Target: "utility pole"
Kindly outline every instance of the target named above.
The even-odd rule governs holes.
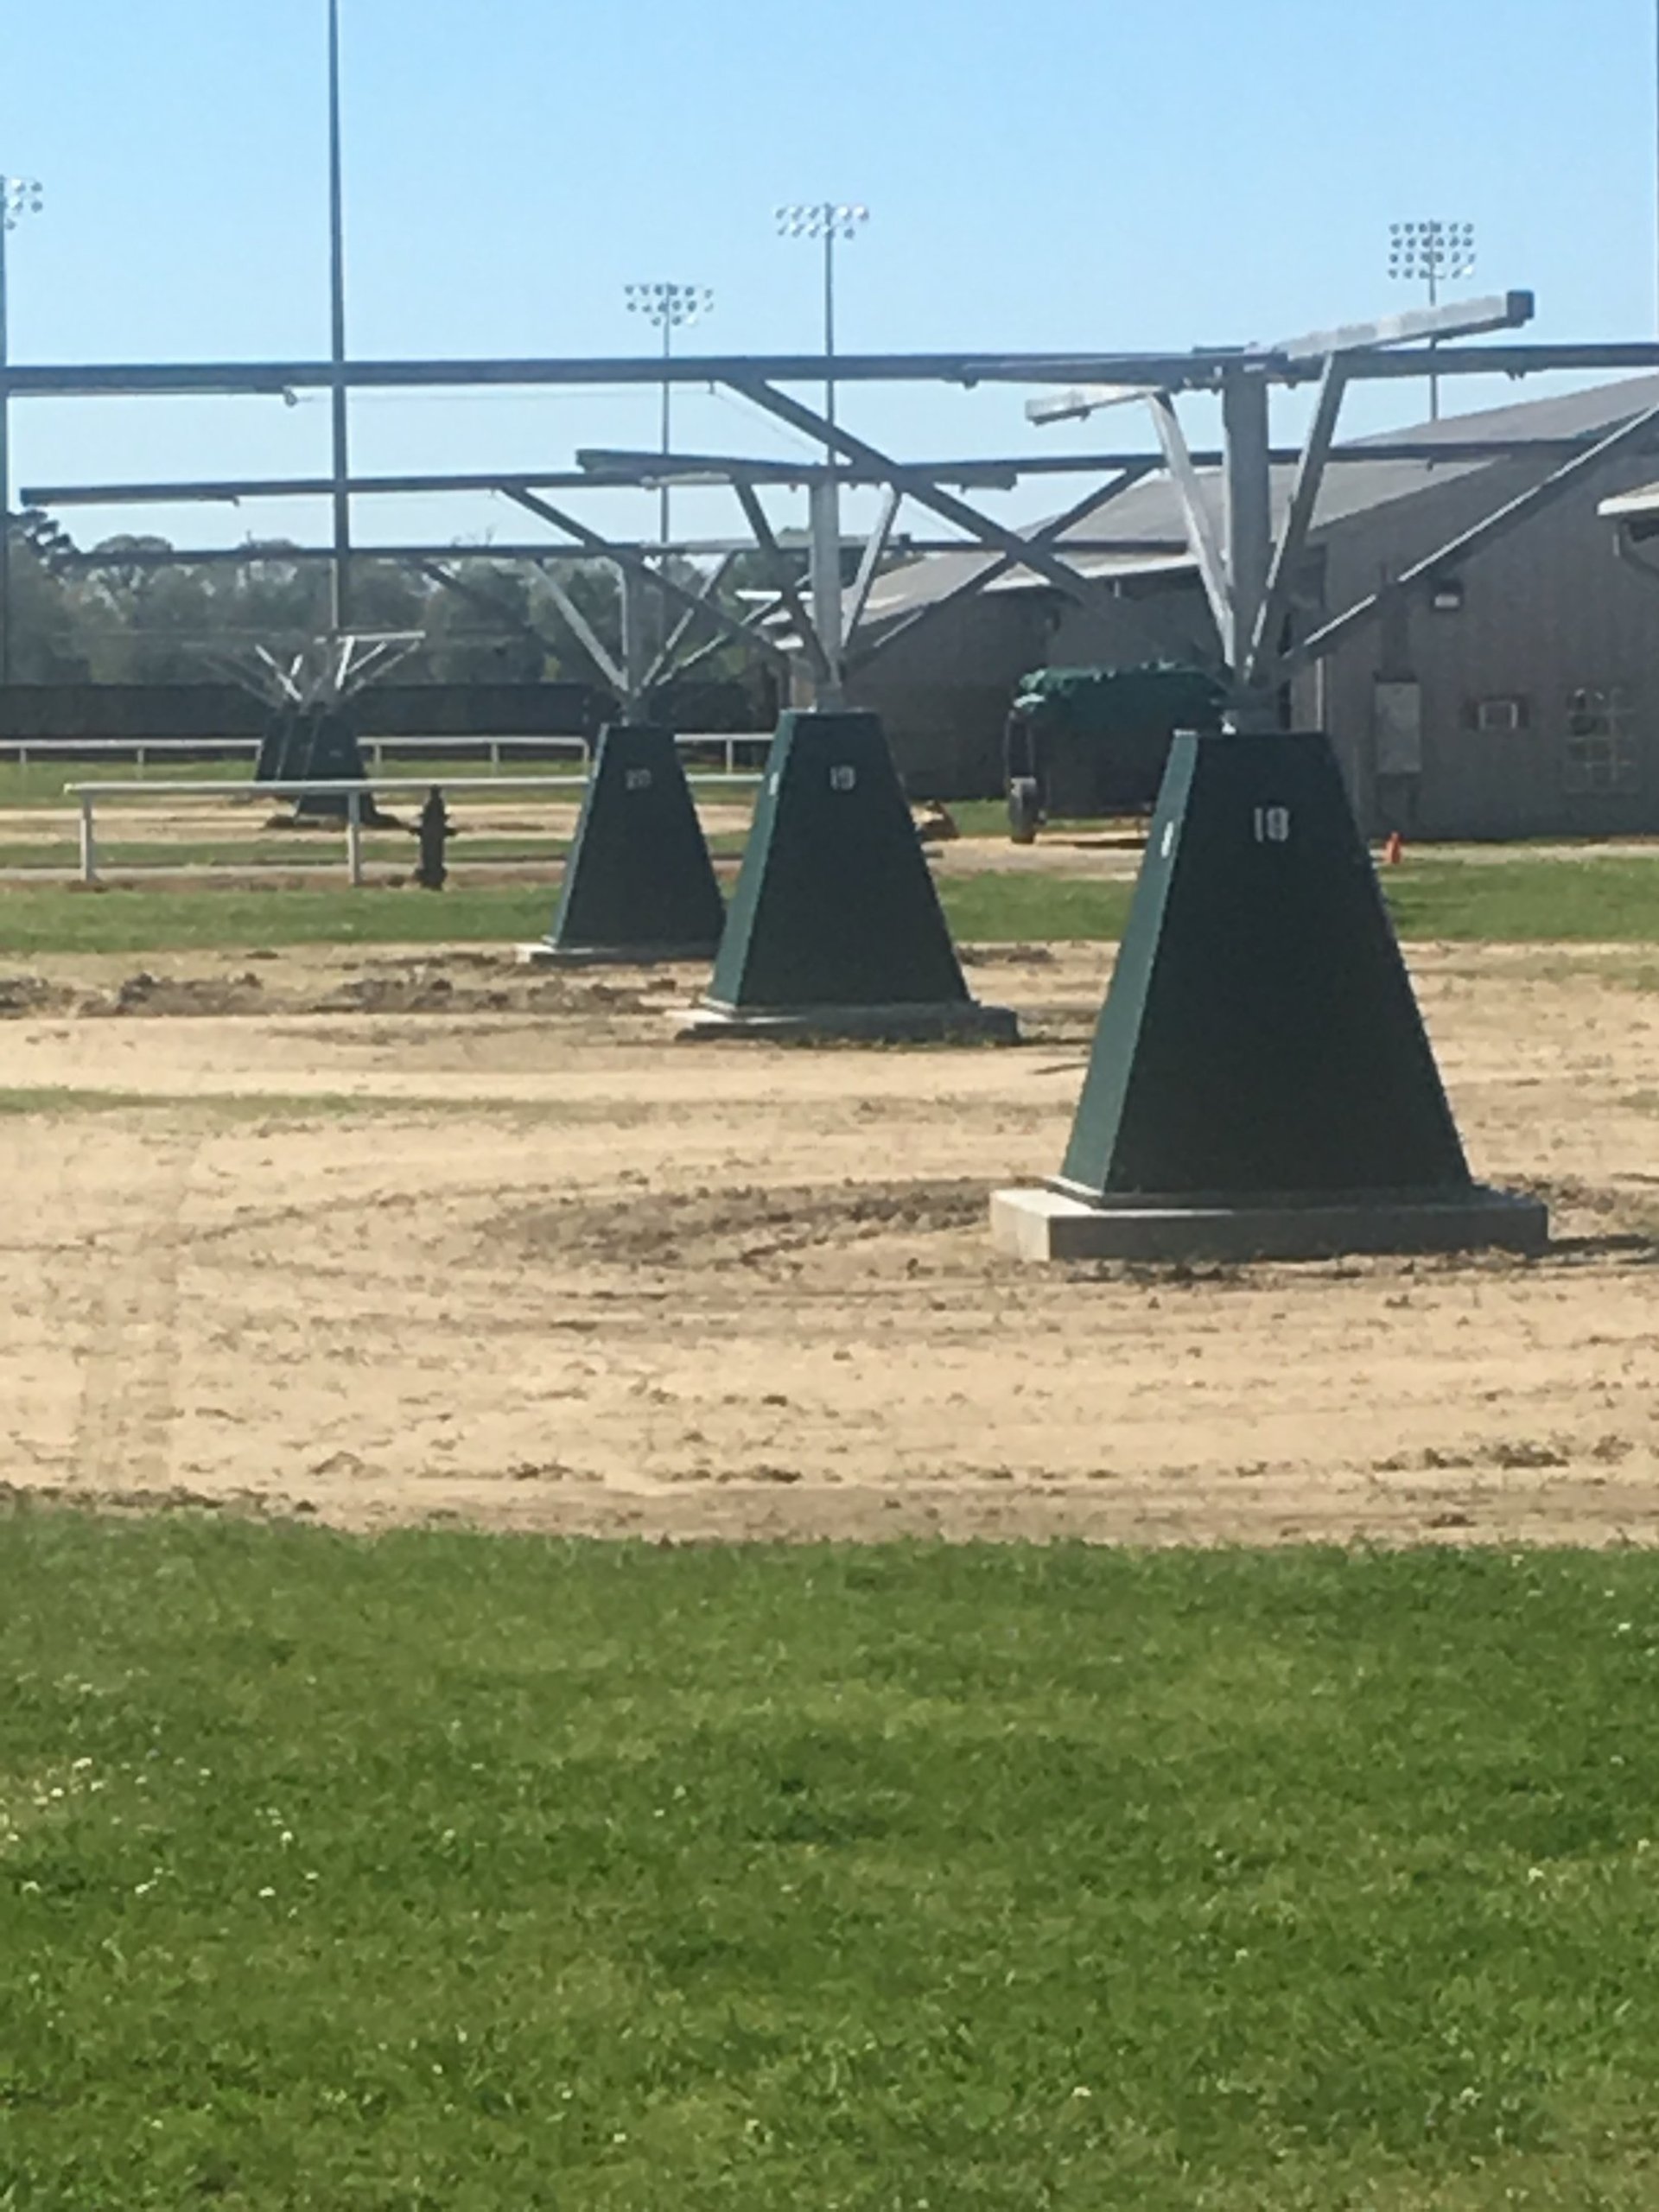
[[[14,179],[0,174],[0,690],[10,683],[11,676],[10,506],[10,397],[6,239],[25,215],[40,213],[43,204],[42,187],[35,181]]]
[[[351,505],[349,488],[348,394],[346,375],[346,310],[340,40],[340,0],[328,0],[328,135],[332,383],[331,391],[333,543],[330,627],[337,638],[349,628],[351,617]]]

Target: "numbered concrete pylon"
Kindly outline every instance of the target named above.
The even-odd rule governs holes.
[[[970,997],[880,722],[870,713],[789,711],[783,715],[768,756],[751,832],[708,992],[683,1034],[890,1039],[980,1038],[1013,1042],[1018,1027],[1010,1009],[982,1006]]]
[[[1176,737],[1061,1173],[1046,1191],[997,1192],[992,1205],[993,1233],[1001,1247],[1025,1257],[1310,1257],[1343,1252],[1537,1247],[1548,1231],[1541,1205],[1473,1183],[1370,856],[1358,835],[1330,745],[1322,734],[1268,734]]]
[[[521,948],[521,958],[558,964],[621,964],[712,959],[721,934],[725,912],[715,874],[673,734],[658,727],[613,724],[601,730],[550,933],[543,944]]]
[[[306,705],[276,709],[264,734],[254,772],[254,783],[365,782],[367,769],[355,721],[344,706]],[[344,819],[348,812],[348,797],[343,792],[306,791],[291,797],[295,817]],[[359,817],[365,826],[397,827],[400,824],[379,808],[372,793],[365,791],[359,799]]]

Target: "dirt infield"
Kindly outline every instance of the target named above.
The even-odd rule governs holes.
[[[1172,1271],[1023,1270],[988,1249],[988,1191],[1057,1166],[1110,950],[1010,947],[973,969],[980,995],[1020,1005],[1035,1041],[1014,1052],[675,1046],[663,1015],[701,980],[682,970],[567,978],[515,970],[505,954],[186,956],[136,965],[87,957],[0,974],[8,1310],[0,1327],[0,1481],[16,1491],[305,1514],[357,1528],[444,1518],[494,1527],[664,1536],[1060,1535],[1142,1541],[1309,1538],[1645,1541],[1659,1529],[1659,997],[1632,953],[1460,949],[1414,956],[1427,1010],[1477,1171],[1548,1192],[1559,1240],[1548,1258]]]

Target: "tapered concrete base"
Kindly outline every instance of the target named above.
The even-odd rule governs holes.
[[[967,1001],[939,1004],[805,1007],[782,1009],[741,1009],[705,1002],[680,1018],[677,1035],[686,1040],[741,1038],[780,1040],[842,1040],[878,1042],[975,1042],[1011,1044],[1019,1042],[1017,1017],[1013,1009]]]
[[[1105,1259],[1137,1262],[1313,1260],[1344,1255],[1451,1252],[1497,1249],[1528,1253],[1541,1249],[1548,1238],[1548,1211],[1541,1201],[1477,1185],[1466,1192],[1419,1199],[1362,1196],[1335,1203],[1179,1204],[1142,1200],[1098,1205],[1055,1189],[1011,1189],[993,1193],[990,1207],[992,1241],[998,1251],[1034,1262]]]
[[[717,948],[717,944],[560,947],[549,939],[519,944],[514,949],[518,965],[563,967],[622,966],[650,966],[677,963],[711,965]]]

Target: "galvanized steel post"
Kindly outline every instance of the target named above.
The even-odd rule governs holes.
[[[1235,703],[1228,716],[1231,728],[1243,730],[1272,728],[1275,721],[1270,685],[1250,681],[1250,649],[1271,567],[1273,546],[1269,432],[1268,381],[1259,371],[1240,370],[1226,372],[1222,390],[1225,455],[1227,620],[1223,648],[1235,684]]]
[[[812,620],[827,664],[827,674],[818,680],[817,704],[821,710],[837,710],[843,702],[843,638],[839,485],[832,469],[814,479],[810,488],[810,579]]]

